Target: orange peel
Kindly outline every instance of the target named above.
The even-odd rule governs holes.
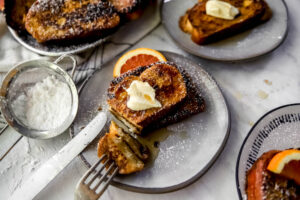
[[[119,58],[114,67],[113,76],[116,77],[120,76],[121,74],[138,67],[140,66],[144,66],[160,61],[167,61],[165,57],[159,52],[155,50],[147,48],[140,48],[133,50],[129,51]]]
[[[272,172],[278,174],[282,173],[283,170],[286,164],[287,165],[289,162],[294,161],[300,161],[300,150],[294,149],[288,149],[290,150],[285,150],[276,154],[271,160],[268,165],[267,169]]]

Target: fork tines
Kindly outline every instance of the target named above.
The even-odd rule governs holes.
[[[117,165],[113,161],[109,159],[107,155],[103,155],[96,164],[93,165],[86,173],[83,177],[80,182],[77,186],[77,190],[83,190],[79,192],[82,194],[82,193],[90,199],[98,199],[104,192],[108,186],[113,177],[115,176],[118,171],[118,169]],[[102,187],[100,186],[103,185]]]

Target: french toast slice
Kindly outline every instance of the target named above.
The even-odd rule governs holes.
[[[110,110],[115,117],[121,121],[135,133],[141,133],[142,130],[154,121],[156,121],[164,116],[165,116],[181,102],[186,98],[187,94],[186,86],[182,75],[175,65],[170,63],[156,63],[149,66],[139,68],[129,72],[113,80],[108,90],[108,98],[107,102]],[[127,102],[129,97],[126,90],[134,80],[139,80],[143,82],[148,82],[150,86],[154,88],[156,93],[155,98],[160,102],[161,106],[160,108],[152,108],[140,111],[134,111],[127,107]]]
[[[139,18],[143,13],[146,6],[150,1],[151,0],[108,0],[112,5],[117,12],[122,15],[122,19],[126,21],[131,21]]]
[[[108,0],[113,6],[116,10],[116,11],[120,13],[125,14],[135,11],[139,6],[143,0]]]
[[[252,167],[247,173],[246,187],[247,199],[250,200],[296,200],[300,199],[300,187],[293,181],[280,176],[271,172],[267,170],[267,167],[272,158],[280,151],[276,150],[272,150],[265,153],[256,161]]]
[[[181,68],[170,62],[159,62],[148,66],[140,67],[134,70],[128,72],[113,80],[108,90],[108,98],[107,102],[111,112],[115,117],[129,128],[129,130],[137,134],[150,130],[162,127],[169,124],[177,122],[189,116],[203,111],[205,106],[204,101],[200,94],[185,71]],[[134,111],[128,108],[126,103],[129,97],[126,90],[133,80],[140,80],[144,82],[148,82],[155,90],[157,100],[161,103],[162,107],[158,108],[153,108],[141,111]]]
[[[26,17],[26,21],[25,26],[28,32],[39,42],[66,40],[80,39],[90,37],[103,37],[110,33],[117,28],[120,23],[120,17],[114,10],[110,3],[99,0],[37,0],[31,7]]]
[[[205,102],[199,90],[192,80],[188,73],[184,70],[179,67],[181,66],[178,66],[182,75],[184,78],[187,89],[187,96],[183,102],[174,110],[164,117],[157,122],[155,122],[147,129],[150,130],[160,128],[180,121],[183,120],[192,115],[206,111],[205,110]]]
[[[5,11],[6,21],[9,26],[15,30],[19,32],[23,32],[26,31],[25,26],[25,24],[26,16],[29,10],[32,5],[36,0],[6,0],[4,1],[5,7]]]
[[[149,158],[149,153],[146,147],[141,144],[135,139],[118,127],[114,121],[112,121],[109,129],[109,133],[107,133],[99,140],[98,147],[98,156],[101,157],[104,153],[111,159],[115,161],[115,162],[119,168],[119,174],[128,174],[140,171],[144,168],[144,162]]]
[[[191,34],[191,38],[195,43],[200,44],[205,44],[217,41],[233,35],[251,28],[262,23],[266,21],[271,17],[272,13],[267,3],[263,0],[221,0],[227,2],[239,9],[240,14],[236,18],[232,20],[228,20],[214,17],[206,14],[206,3],[210,0],[198,0],[197,4],[186,12],[184,16],[180,17],[179,24],[180,28],[185,32]]]

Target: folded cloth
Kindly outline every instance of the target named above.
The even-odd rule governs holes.
[[[0,72],[5,72],[7,71],[13,66],[17,63],[26,60],[39,58],[40,56],[31,52],[27,50],[23,47],[17,42],[16,42],[10,34],[7,28],[4,15],[0,12]]]

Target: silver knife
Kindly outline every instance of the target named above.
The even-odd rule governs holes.
[[[106,113],[101,112],[81,131],[69,142],[57,153],[51,158],[47,161],[30,177],[16,190],[10,198],[12,200],[31,200],[57,176],[73,159],[95,139],[104,126],[106,122],[107,118]]]

